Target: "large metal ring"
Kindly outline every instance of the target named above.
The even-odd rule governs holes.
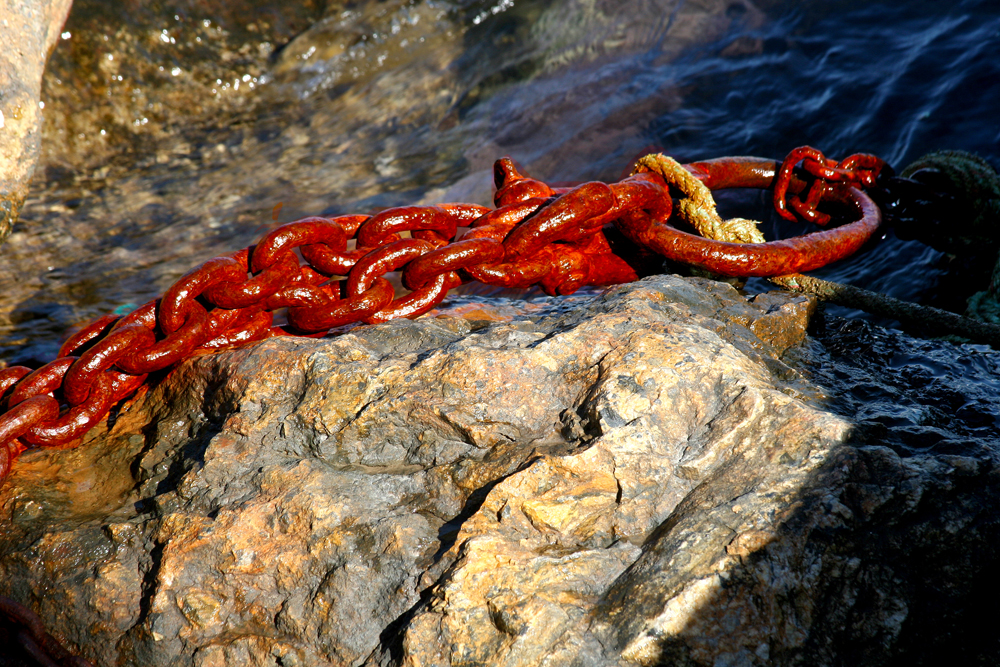
[[[640,236],[640,242],[667,258],[686,264],[698,266],[718,274],[740,277],[767,277],[809,271],[850,256],[869,240],[881,225],[881,213],[875,203],[861,190],[841,183],[828,186],[824,200],[840,202],[855,210],[858,217],[856,221],[834,228],[787,239],[757,244],[741,244],[713,240],[678,230],[667,221],[653,219]],[[779,166],[775,161],[751,157],[727,157],[684,165],[711,190],[730,188],[772,188]],[[789,190],[800,193],[807,184],[794,178]]]

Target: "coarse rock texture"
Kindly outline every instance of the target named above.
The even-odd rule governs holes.
[[[8,237],[27,195],[29,183],[40,155],[42,116],[39,106],[43,71],[47,57],[56,42],[71,5],[71,0],[43,0],[28,2],[21,0],[0,0],[0,109],[0,244]]]
[[[841,325],[854,353],[805,335],[816,303],[784,292],[746,297],[725,283],[659,275],[597,295],[454,306],[418,320],[358,327],[324,339],[276,339],[187,361],[137,398],[77,450],[27,452],[0,493],[0,592],[38,609],[49,629],[98,665],[188,666],[301,665],[847,665],[993,663],[1000,655],[997,636],[976,603],[991,604],[998,591],[999,501],[996,417],[925,423],[917,414],[924,395],[894,396],[877,358],[898,369],[889,339]],[[959,358],[976,362],[943,383],[996,416],[996,396],[977,394],[1000,365],[996,352],[966,346]],[[901,411],[882,422],[865,414],[859,424],[841,414],[860,409],[849,388],[861,387],[870,405],[888,397]],[[899,433],[948,431],[953,436],[921,449]]]

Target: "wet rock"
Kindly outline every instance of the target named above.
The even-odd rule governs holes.
[[[67,181],[85,176],[102,180],[110,165],[134,167],[136,162],[176,165],[198,151],[189,134],[194,126],[211,125],[224,116],[232,122],[256,113],[260,105],[259,87],[270,78],[270,62],[276,51],[323,14],[323,0],[286,2],[234,0],[212,3],[176,0],[154,3],[127,0],[113,5],[97,0],[77,0],[66,22],[64,36],[49,62],[44,81],[43,97],[46,102],[44,159],[48,180]],[[207,146],[211,158],[215,144]]]
[[[996,420],[946,451],[899,447],[892,422],[878,430],[855,423],[834,395],[847,366],[840,349],[805,334],[812,302],[778,293],[748,299],[727,284],[661,275],[597,295],[459,304],[418,320],[358,327],[326,339],[272,339],[247,348],[195,358],[179,366],[75,450],[28,452],[0,493],[0,592],[38,608],[50,630],[98,664],[189,665],[602,665],[615,664],[764,665],[883,664],[890,659],[925,660],[956,649],[967,662],[1000,656],[1000,648],[969,603],[997,592],[995,541],[1000,537]],[[986,381],[969,373],[941,381],[955,387]],[[982,351],[980,364],[996,372],[997,354]]]
[[[60,30],[70,8],[71,0],[47,0],[40,2],[22,2],[15,0],[3,0],[0,4],[0,41],[4,46],[0,53],[0,244],[6,239],[18,217],[28,191],[28,186],[40,154],[42,112],[39,106],[42,77],[47,57],[59,38]]]

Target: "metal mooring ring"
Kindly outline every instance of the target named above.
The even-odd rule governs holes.
[[[767,277],[809,271],[850,256],[869,240],[881,225],[881,212],[875,203],[860,189],[842,184],[830,184],[822,200],[840,202],[854,209],[860,217],[856,221],[834,228],[785,239],[756,244],[733,243],[713,240],[678,230],[666,220],[653,220],[641,234],[641,241],[656,252],[675,261],[700,267],[718,274],[739,277]],[[772,160],[750,157],[727,157],[683,165],[711,190],[731,188],[772,188],[779,164]],[[807,187],[806,183],[794,177],[789,190],[798,194]]]

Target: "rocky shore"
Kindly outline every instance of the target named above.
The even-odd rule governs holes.
[[[825,665],[932,664],[943,655],[978,659],[998,653],[974,603],[995,588],[1000,496],[997,474],[997,397],[977,393],[976,384],[996,372],[996,354],[973,348],[956,352],[982,370],[937,377],[938,389],[988,410],[931,426],[919,386],[904,400],[876,369],[861,370],[806,333],[815,305],[804,297],[772,292],[749,299],[724,283],[662,275],[595,295],[460,303],[419,320],[358,327],[324,340],[276,339],[187,361],[123,408],[110,425],[76,450],[27,453],[0,494],[0,593],[32,603],[55,633],[96,664],[189,665]],[[844,416],[853,391],[865,394],[875,421]],[[894,333],[855,331],[856,342],[887,351]]]

